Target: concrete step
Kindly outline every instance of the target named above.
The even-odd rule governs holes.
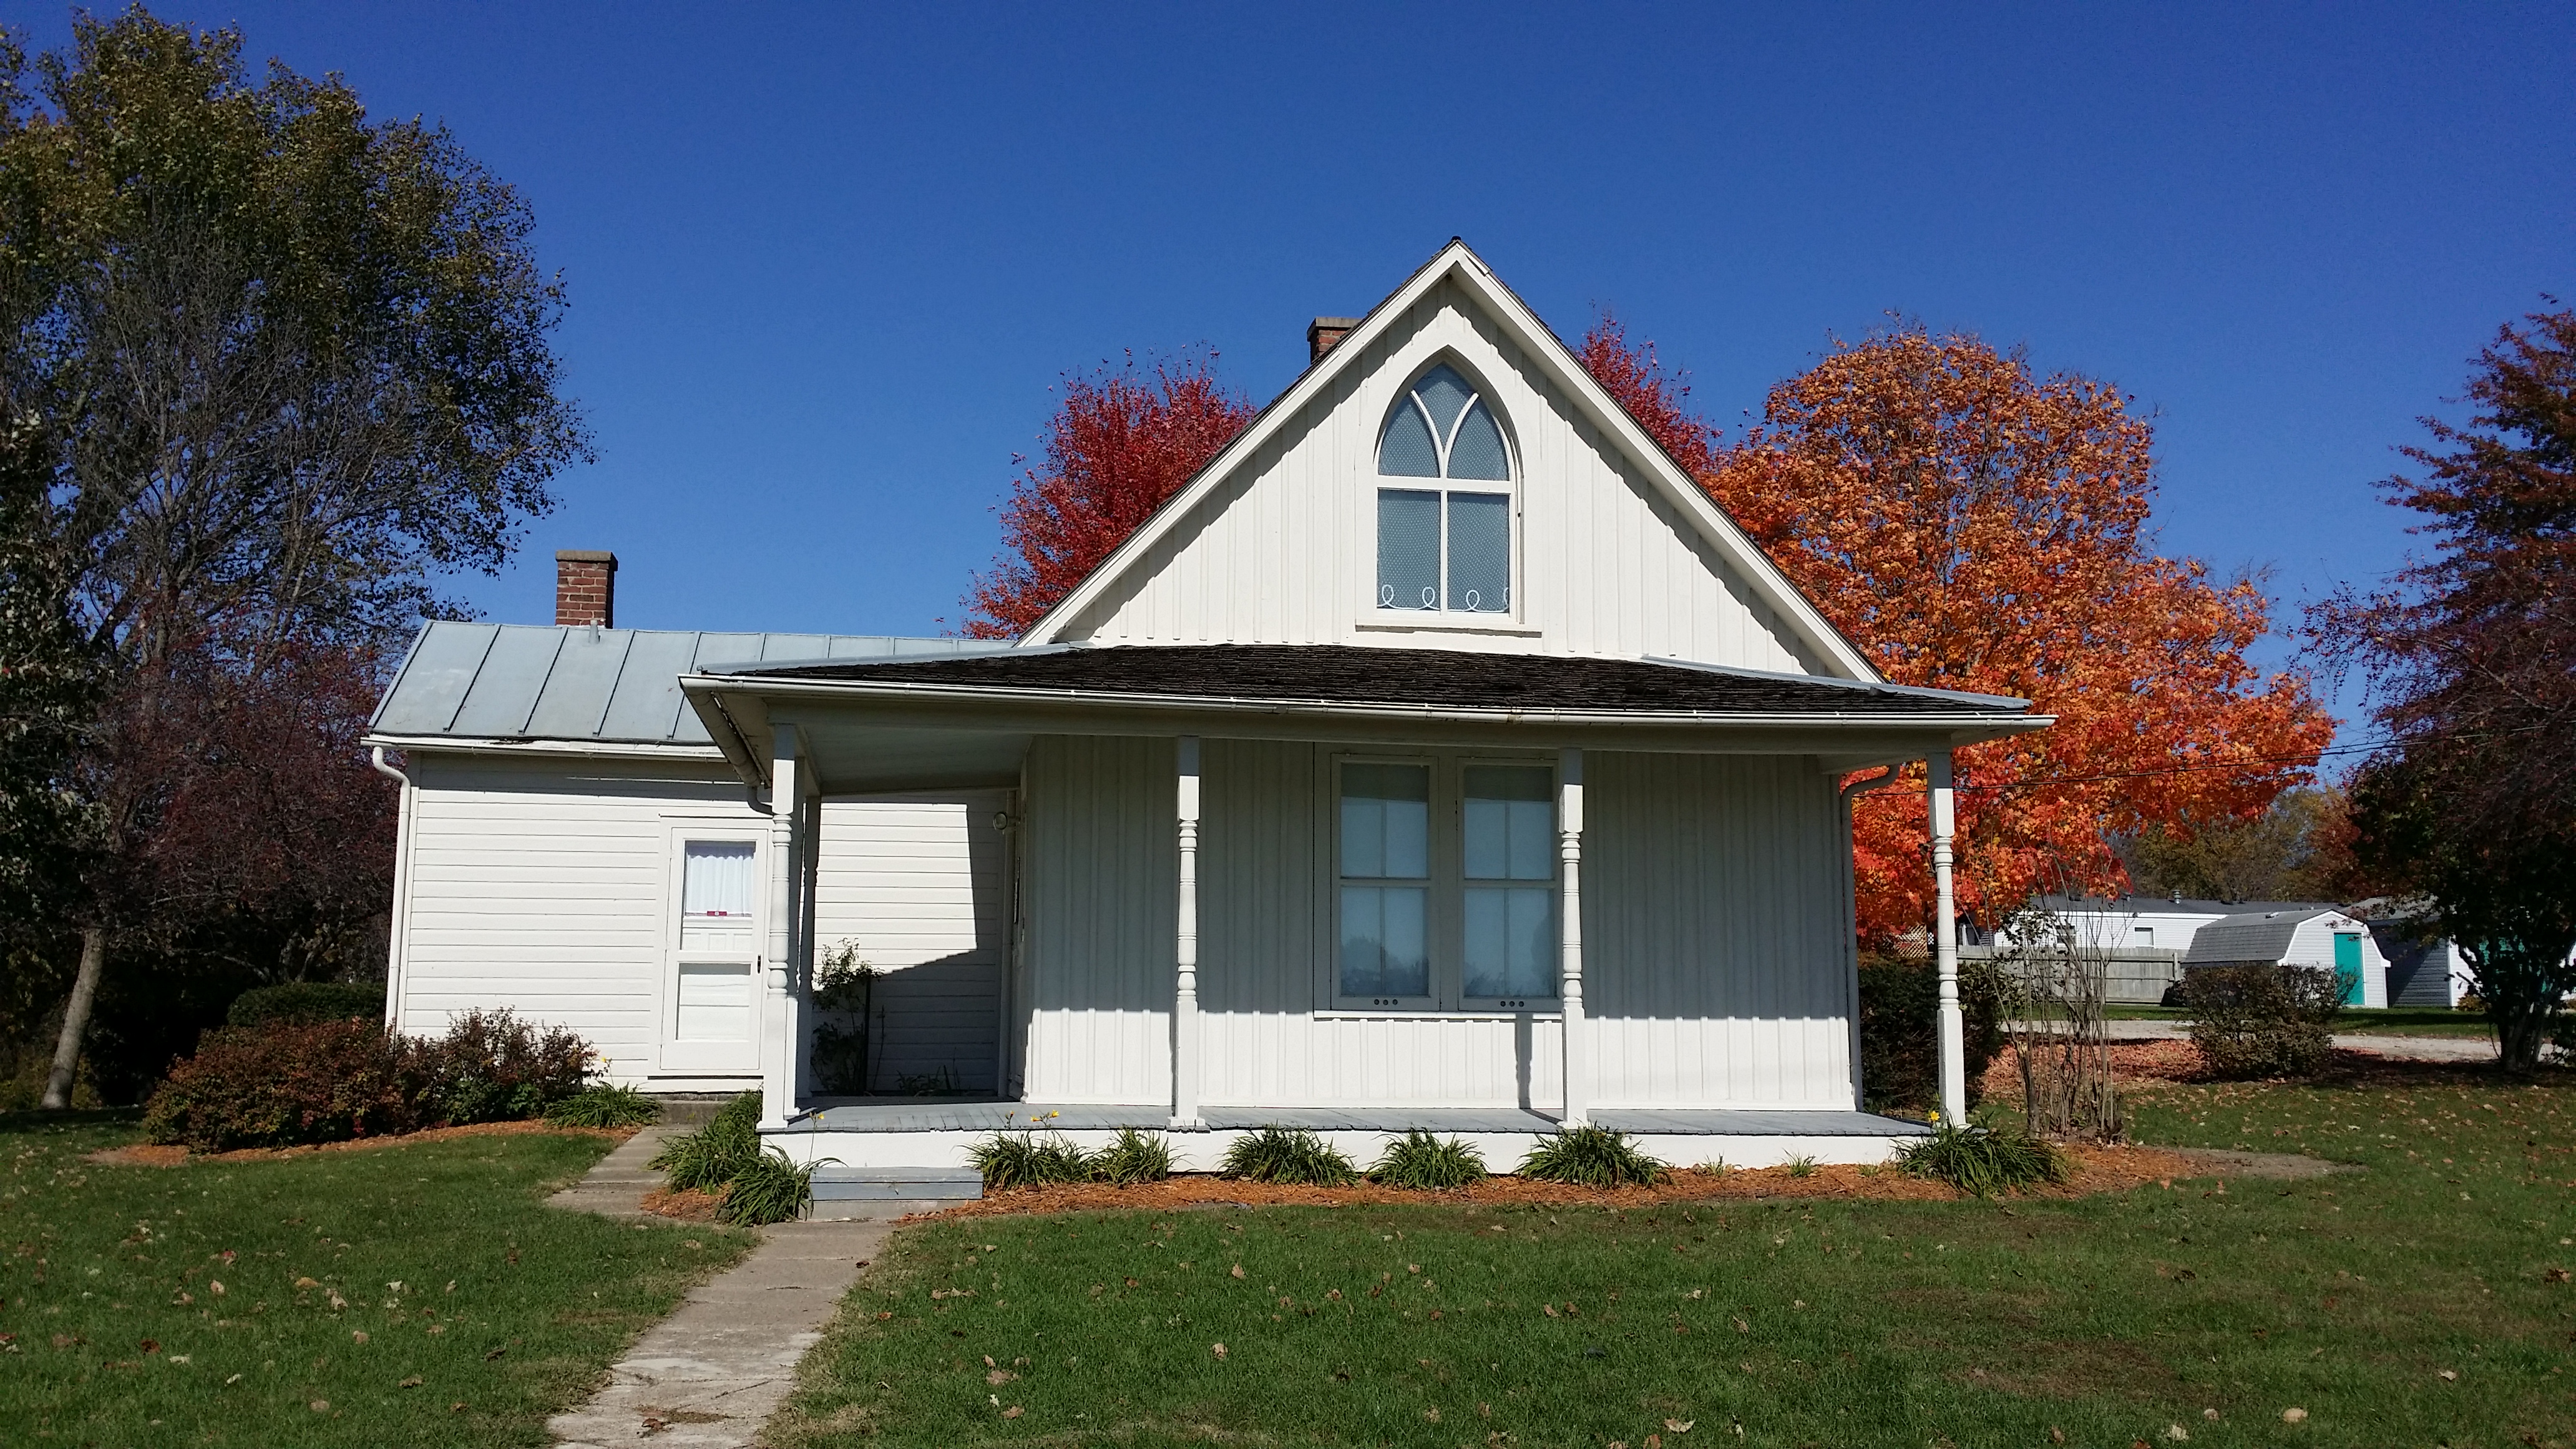
[[[712,1122],[718,1112],[735,1095],[720,1093],[673,1093],[669,1094],[650,1094],[661,1109],[659,1124],[683,1128],[694,1128]]]
[[[939,1168],[852,1168],[828,1163],[816,1167],[812,1179],[812,1197],[818,1202],[888,1201],[953,1202],[979,1199],[983,1194],[981,1175],[973,1169]]]

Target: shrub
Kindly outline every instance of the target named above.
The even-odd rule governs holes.
[[[452,1017],[446,1035],[419,1043],[416,1048],[433,1085],[429,1114],[452,1125],[542,1117],[553,1104],[581,1092],[594,1054],[580,1036],[562,1027],[543,1028],[521,1020],[507,1008],[488,1012],[478,1008]]]
[[[2197,967],[2187,971],[2181,992],[2185,1006],[2193,1012],[2192,1038],[2212,1075],[2229,1079],[2305,1076],[2323,1066],[2332,1052],[2331,1026],[2342,1005],[2347,980],[2337,972],[2266,963]]]
[[[761,1095],[752,1091],[732,1098],[706,1127],[669,1139],[647,1167],[664,1173],[671,1189],[684,1191],[716,1191],[756,1165],[761,1155],[757,1132]]]
[[[1359,1181],[1359,1174],[1348,1158],[1306,1129],[1290,1129],[1268,1126],[1237,1140],[1225,1153],[1219,1169],[1224,1177],[1269,1183],[1346,1186]]]
[[[609,1084],[595,1084],[553,1105],[546,1113],[546,1120],[554,1125],[602,1128],[646,1125],[659,1119],[661,1107],[653,1099],[632,1088]]]
[[[1060,1134],[1050,1131],[1043,1136],[1026,1130],[997,1132],[973,1148],[971,1158],[988,1188],[1028,1187],[1089,1181],[1095,1175],[1095,1159]]]
[[[1172,1173],[1170,1143],[1161,1135],[1121,1127],[1113,1144],[1093,1158],[1092,1167],[1096,1176],[1120,1187],[1167,1179]]]
[[[339,1020],[300,1025],[273,1024],[254,1028],[221,1028],[206,1034],[194,1056],[177,1063],[149,1101],[142,1126],[147,1140],[206,1152],[315,1143],[409,1131],[420,1125],[418,1081],[408,1044],[370,1020]]]
[[[1999,1128],[1984,1120],[1965,1126],[1945,1124],[1899,1150],[1898,1164],[1911,1175],[1942,1181],[1981,1198],[2006,1190],[2016,1191],[2044,1183],[2065,1182],[2072,1168],[2056,1146],[2017,1129]]]
[[[761,1225],[785,1221],[802,1215],[810,1203],[813,1166],[794,1164],[780,1148],[772,1146],[741,1167],[729,1180],[716,1216],[723,1221],[740,1225]]]
[[[1444,1141],[1425,1131],[1415,1130],[1390,1143],[1368,1174],[1371,1180],[1385,1186],[1416,1190],[1446,1190],[1467,1186],[1488,1176],[1482,1154],[1472,1145],[1454,1137]]]
[[[1859,965],[1859,1030],[1864,1104],[1871,1110],[1930,1109],[1938,1105],[1938,978],[1934,963],[1869,952]],[[2003,974],[1986,961],[1961,961],[1959,973],[1966,1083],[1971,1107],[1980,1099],[1985,1069],[2006,1046],[2007,983]]]
[[[1538,1141],[1518,1166],[1520,1175],[1533,1179],[1597,1188],[1656,1184],[1668,1177],[1666,1165],[1641,1151],[1624,1133],[1591,1126],[1565,1128]]]
[[[368,983],[298,982],[252,989],[233,999],[225,1020],[233,1027],[252,1027],[272,1024],[301,1025],[356,1019],[382,1021],[385,1010],[386,997],[384,985]]]

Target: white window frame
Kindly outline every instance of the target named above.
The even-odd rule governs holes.
[[[1379,423],[1370,437],[1366,472],[1370,487],[1364,511],[1367,565],[1360,625],[1367,628],[1468,630],[1517,634],[1525,631],[1523,479],[1525,471],[1510,418],[1478,370],[1453,351],[1442,350],[1406,371],[1391,400],[1378,411]],[[1380,604],[1378,504],[1384,491],[1427,492],[1439,498],[1440,532],[1438,605],[1432,608],[1400,608]],[[1448,499],[1453,492],[1505,497],[1510,532],[1508,574],[1509,606],[1500,610],[1460,610],[1449,607],[1450,540]],[[1406,477],[1379,473],[1380,452],[1388,426],[1398,408],[1412,408],[1430,424],[1415,396],[1416,387],[1429,372],[1445,364],[1470,384],[1470,395],[1446,440],[1433,430],[1441,477]],[[1503,441],[1508,480],[1453,479],[1446,475],[1448,445],[1476,402],[1483,401]]]
[[[1560,1017],[1561,999],[1551,970],[1549,994],[1542,997],[1469,997],[1465,995],[1465,934],[1464,773],[1471,766],[1538,767],[1549,774],[1550,873],[1546,880],[1521,883],[1549,889],[1552,923],[1563,910],[1562,864],[1554,845],[1561,799],[1557,761],[1551,756],[1433,750],[1418,752],[1342,752],[1330,756],[1323,783],[1327,936],[1323,959],[1319,1015],[1377,1017]],[[1350,996],[1341,990],[1342,906],[1342,780],[1346,765],[1427,766],[1430,778],[1426,943],[1429,960],[1427,996]]]
[[[656,983],[658,1053],[664,1072],[741,1074],[759,1070],[770,885],[768,832],[757,826],[707,820],[674,820],[667,826],[665,890],[662,908],[662,964]],[[751,844],[753,889],[746,944],[740,951],[693,950],[684,945],[686,856],[691,843]],[[741,1042],[693,1041],[678,1038],[679,993],[683,968],[692,965],[744,965],[750,1020],[747,1039]]]

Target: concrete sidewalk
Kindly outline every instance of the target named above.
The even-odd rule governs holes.
[[[612,1369],[612,1381],[581,1409],[557,1416],[548,1425],[561,1449],[628,1449],[640,1442],[697,1449],[747,1449],[792,1388],[797,1363],[815,1343],[861,1270],[895,1228],[890,1219],[783,1223],[763,1230],[764,1241],[744,1262],[695,1289],[676,1312],[646,1333]]]
[[[2402,1059],[2445,1062],[2493,1062],[2498,1051],[2493,1039],[2482,1037],[2389,1036],[2360,1034],[2338,1034],[2333,1037],[2335,1047]],[[2188,1040],[2189,1024],[2170,1021],[2117,1020],[2106,1023],[2108,1037],[2115,1041]]]
[[[887,1202],[885,1218],[792,1222],[761,1229],[762,1241],[744,1261],[693,1290],[673,1314],[647,1331],[611,1369],[611,1381],[581,1408],[554,1417],[547,1426],[561,1449],[632,1449],[638,1442],[698,1449],[747,1449],[792,1388],[795,1366],[820,1338],[843,1296],[895,1227],[891,1216],[915,1205]],[[689,1127],[685,1122],[647,1128],[603,1158],[581,1181],[550,1198],[554,1206],[619,1218],[645,1219],[638,1202],[663,1179],[645,1166],[666,1138]],[[829,1206],[846,1212],[860,1204],[838,1203]]]

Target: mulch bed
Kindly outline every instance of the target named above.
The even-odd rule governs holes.
[[[714,1222],[724,1200],[724,1191],[676,1190],[664,1188],[647,1192],[638,1203],[640,1211],[681,1221],[698,1222]]]
[[[1912,1177],[1890,1166],[1866,1172],[1856,1165],[1829,1165],[1797,1178],[1784,1168],[1716,1172],[1679,1168],[1662,1186],[1593,1189],[1505,1176],[1447,1192],[1410,1191],[1366,1185],[1341,1188],[1267,1184],[1192,1173],[1126,1188],[1097,1183],[997,1190],[985,1198],[915,1218],[932,1219],[1105,1210],[1153,1211],[1218,1207],[1420,1205],[1635,1208],[1716,1200],[1811,1199],[1947,1201],[1966,1196],[1943,1183]],[[2065,1185],[2034,1190],[2024,1196],[2070,1198],[2207,1175],[2207,1168],[2180,1154],[2150,1148],[2080,1145],[2067,1148],[2076,1170]]]
[[[639,1128],[598,1128],[561,1126],[530,1120],[443,1127],[411,1133],[369,1137],[283,1148],[247,1148],[212,1154],[192,1154],[185,1146],[140,1144],[89,1153],[84,1160],[103,1166],[175,1167],[191,1162],[234,1162],[284,1160],[325,1152],[360,1151],[469,1137],[510,1136],[543,1133],[590,1137],[622,1142],[632,1137]]]

